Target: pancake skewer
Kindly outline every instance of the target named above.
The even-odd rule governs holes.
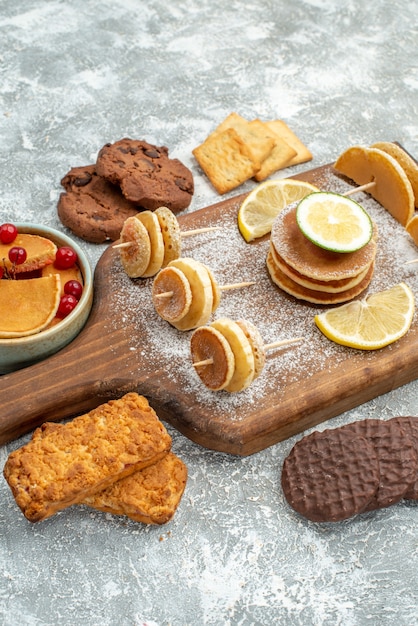
[[[119,250],[121,261],[127,275],[132,278],[146,278],[156,275],[160,269],[165,267],[173,260],[181,256],[181,242],[183,238],[219,229],[217,226],[205,227],[181,232],[177,217],[166,207],[160,207],[154,211],[144,211],[125,220],[120,235],[120,242],[111,247]]]
[[[200,262],[190,258],[185,257],[173,260],[156,275],[152,288],[152,298],[155,309],[159,316],[171,324],[179,330],[190,330],[206,324],[219,305],[221,298],[221,292],[253,285],[254,281],[241,282],[220,286],[212,272],[207,266]]]
[[[221,227],[214,226],[212,227],[204,227],[196,229],[193,229],[189,231],[182,231],[180,234],[182,238],[186,238],[190,236],[195,236],[195,235],[220,229]],[[119,243],[113,245],[111,248],[118,249],[126,248],[130,246],[135,242],[126,241]]]
[[[359,192],[367,191],[374,188],[376,185],[376,183],[373,179],[371,182],[355,187],[349,190],[342,193],[341,195],[345,196],[349,196]]]
[[[249,320],[240,320],[234,321],[227,318],[220,318],[208,326],[203,326],[195,330],[191,336],[190,347],[192,359],[192,364],[201,380],[206,387],[213,391],[225,390],[229,392],[237,392],[246,389],[261,373],[265,364],[266,353],[270,350],[303,341],[303,337],[277,341],[269,344],[264,344],[258,329]]]

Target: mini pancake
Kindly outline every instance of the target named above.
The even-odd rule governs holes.
[[[134,278],[141,277],[148,267],[151,259],[151,244],[149,235],[147,230],[141,221],[136,218],[136,215],[126,219],[122,228],[120,237],[121,243],[132,243],[128,247],[120,249],[120,258],[125,271],[129,277]]]
[[[376,253],[376,232],[368,244],[359,250],[349,253],[339,253],[326,250],[317,246],[303,235],[296,221],[296,212],[297,204],[295,203],[282,210],[274,222],[271,233],[271,242],[281,259],[300,274],[311,279],[322,281],[342,280],[354,278],[369,267],[374,260]]]
[[[288,265],[280,256],[274,247],[271,244],[270,249],[274,262],[279,269],[291,279],[295,282],[308,289],[311,289],[328,293],[336,293],[345,292],[349,289],[354,287],[360,283],[365,277],[369,271],[370,265],[357,276],[352,278],[337,280],[321,281],[305,277]]]
[[[212,313],[214,313],[218,307],[220,303],[221,299],[221,291],[218,284],[216,279],[211,269],[206,266],[205,266],[211,282],[213,295]]]
[[[147,231],[150,240],[151,248],[150,260],[148,265],[142,276],[143,278],[154,276],[162,267],[164,256],[164,241],[160,225],[157,217],[152,211],[144,211],[136,215],[136,218],[143,224]]]
[[[212,284],[209,275],[205,266],[194,259],[184,257],[171,262],[167,267],[176,267],[185,275],[190,285],[192,296],[192,301],[188,313],[181,319],[177,322],[171,323],[176,328],[183,331],[192,329],[207,323],[212,312],[213,300],[213,293]]]
[[[177,218],[169,208],[162,206],[155,210],[155,214],[159,222],[164,242],[164,256],[162,264],[162,267],[166,267],[171,261],[181,256],[181,233],[179,224]]]
[[[406,230],[412,238],[417,246],[418,244],[418,212],[405,226]]]
[[[418,164],[413,157],[412,157],[402,148],[398,144],[391,142],[383,142],[377,142],[370,146],[371,148],[375,148],[385,152],[394,158],[399,164],[405,172],[411,184],[414,195],[415,203],[415,207],[418,208]]]
[[[205,360],[212,361],[196,368],[197,374],[206,387],[214,391],[218,391],[226,388],[229,384],[235,372],[235,357],[232,349],[229,343],[223,334],[219,331],[211,326],[202,326],[193,331],[191,338],[190,346],[193,364]]]
[[[351,179],[359,185],[363,185],[370,182],[376,183],[369,191],[370,195],[374,198],[399,222],[405,226],[414,214],[414,195],[411,183],[407,175],[397,160],[387,153],[376,148],[370,148],[359,146],[353,146],[341,154],[334,165],[335,170]]]
[[[254,359],[254,372],[253,381],[261,374],[265,364],[265,353],[263,340],[257,328],[252,323],[247,320],[242,319],[234,322],[241,328],[250,344]]]
[[[57,246],[48,238],[33,234],[19,233],[12,243],[8,244],[0,244],[0,262],[8,271],[12,270],[14,274],[18,274],[22,273],[35,271],[45,266],[54,262],[57,249]],[[17,265],[12,264],[8,257],[9,250],[13,247],[21,247],[26,250],[27,256],[24,263]]]
[[[266,260],[267,268],[270,274],[272,281],[285,292],[299,299],[307,301],[316,304],[324,304],[329,305],[343,303],[349,301],[362,293],[366,289],[370,282],[373,275],[374,267],[374,263],[372,263],[364,279],[357,285],[343,292],[335,293],[330,293],[306,288],[294,281],[281,271],[275,263],[271,252],[269,252]]]
[[[153,283],[152,292],[152,299],[156,311],[162,318],[170,323],[174,323],[178,322],[185,317],[190,309],[192,301],[192,293],[189,281],[183,272],[178,268],[170,266],[162,269],[157,275]],[[165,295],[159,298],[163,294]]]
[[[235,367],[231,380],[224,388],[226,391],[233,392],[242,391],[250,385],[254,378],[255,369],[253,352],[250,342],[238,324],[227,318],[221,318],[212,322],[211,327],[220,332],[225,338],[229,344],[234,355]]]

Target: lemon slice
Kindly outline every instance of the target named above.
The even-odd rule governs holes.
[[[415,307],[414,296],[411,290],[405,283],[401,282],[390,289],[375,293],[362,300],[356,300],[315,316],[315,322],[317,326],[326,337],[338,344],[364,350],[372,350],[384,347],[394,342],[406,334],[412,323]]]
[[[373,224],[367,212],[356,202],[350,198],[331,192],[316,192],[305,197],[299,202],[296,212],[296,220],[301,231],[309,240],[320,247],[331,251],[348,253],[361,249],[370,241],[373,231]]]
[[[245,199],[241,205],[238,214],[238,227],[245,240],[249,242],[270,232],[273,222],[282,209],[293,202],[301,199],[308,194],[318,190],[318,188],[311,184],[304,181],[293,179],[278,179],[265,181],[256,187]]]

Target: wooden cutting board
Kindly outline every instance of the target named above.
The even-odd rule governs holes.
[[[268,237],[251,244],[245,243],[236,226],[237,211],[245,195],[240,195],[178,218],[183,231],[217,224],[220,230],[184,239],[182,256],[191,256],[209,264],[220,284],[249,280],[257,281],[253,287],[224,293],[216,317],[246,318],[257,325],[266,343],[301,335],[305,338],[300,344],[269,353],[263,374],[246,391],[236,394],[210,392],[201,383],[191,365],[189,350],[190,333],[181,333],[159,318],[155,312],[150,297],[152,279],[130,281],[121,268],[118,251],[109,246],[100,259],[95,270],[93,309],[85,327],[73,342],[54,356],[22,370],[0,376],[0,445],[17,438],[46,421],[58,421],[88,411],[99,404],[133,390],[147,396],[158,415],[196,443],[208,448],[238,455],[252,454],[413,380],[418,377],[418,334],[415,322],[407,335],[395,344],[379,351],[365,352],[337,346],[323,337],[312,319],[321,308],[298,301],[277,289],[270,280],[265,265]],[[418,290],[417,265],[404,266],[404,261],[418,255],[418,251],[402,227],[365,193],[358,198],[378,223],[380,233],[379,256],[369,292],[376,291],[405,279],[416,295]],[[294,177],[312,182],[322,189],[344,192],[351,184],[334,173],[331,164],[304,172]]]

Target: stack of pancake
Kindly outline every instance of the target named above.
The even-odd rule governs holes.
[[[375,226],[373,236],[367,245],[359,250],[349,253],[340,253],[326,250],[312,243],[301,231],[296,220],[297,202],[285,208],[278,216],[273,225],[271,233],[270,247],[267,258],[267,268],[274,283],[287,293],[299,299],[318,304],[330,305],[349,301],[366,289],[372,278],[377,247],[376,242],[377,232]]]

